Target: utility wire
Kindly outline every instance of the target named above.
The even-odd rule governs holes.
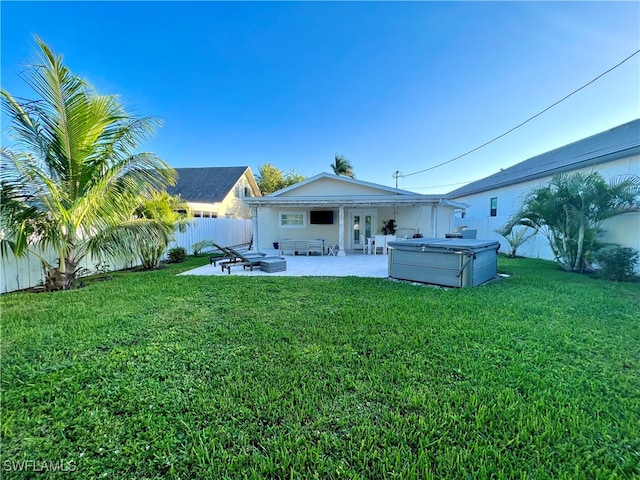
[[[521,123],[492,139],[479,146],[456,157],[428,168],[415,172],[407,174],[400,174],[401,177],[407,177],[426,172],[453,162],[478,150],[490,144],[503,137],[526,124],[562,102],[593,83],[605,75],[622,65],[640,52],[640,50],[636,50],[636,51],[614,66],[599,75],[590,81],[559,100]]]
[[[472,182],[476,180],[468,180],[470,181],[465,181],[447,184],[435,185],[430,186],[414,187],[403,187],[409,190],[414,190],[427,189],[444,187],[451,186],[466,184],[467,184]]]

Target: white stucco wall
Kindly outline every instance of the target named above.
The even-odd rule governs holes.
[[[257,235],[254,231],[254,239],[259,250],[265,251],[273,248],[273,243],[282,239],[303,240],[321,238],[325,240],[325,244],[339,242],[339,208],[318,208],[324,210],[334,210],[334,223],[330,225],[313,225],[309,223],[309,208],[270,207],[257,207]],[[355,211],[365,214],[373,214],[375,218],[371,235],[380,234],[383,222],[395,217],[398,230],[397,234],[410,236],[416,233],[421,233],[424,237],[429,238],[434,236],[434,225],[437,229],[436,236],[442,238],[453,229],[453,207],[438,206],[435,224],[431,206],[417,207],[393,207],[344,209],[344,240],[346,249],[352,249],[351,238],[351,213]],[[279,222],[279,212],[303,212],[306,216],[306,227],[280,227]]]
[[[478,229],[478,238],[492,238],[501,241],[501,251],[508,252],[509,246],[505,239],[496,234],[494,230],[505,224],[510,216],[519,208],[523,195],[532,188],[550,181],[552,176],[547,177],[471,195],[453,198],[457,201],[471,205],[466,210],[466,218],[455,218],[454,225]],[[603,240],[640,250],[640,213],[633,213],[609,220],[602,226],[606,231]],[[587,173],[597,171],[607,180],[618,175],[640,175],[640,154],[593,167],[576,170],[570,173],[580,172]],[[541,234],[518,249],[518,255],[552,260],[553,256],[546,240]],[[490,217],[490,201],[491,197],[497,197],[497,217]]]

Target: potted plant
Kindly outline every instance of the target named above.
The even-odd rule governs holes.
[[[397,228],[396,224],[394,219],[390,219],[388,220],[383,222],[382,230],[382,234],[385,235],[395,235]]]

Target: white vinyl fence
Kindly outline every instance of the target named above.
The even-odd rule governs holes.
[[[640,212],[633,212],[614,217],[605,221],[603,225],[603,234],[600,241],[640,250]],[[509,216],[499,216],[475,219],[454,219],[454,227],[465,226],[470,229],[477,229],[477,239],[493,239],[499,241],[501,246],[500,253],[510,253],[510,246],[506,239],[494,232],[508,221]],[[526,257],[553,260],[554,257],[546,237],[539,233],[517,249],[517,255]],[[640,270],[640,263],[636,268]]]
[[[33,254],[18,258],[9,253],[8,257],[2,258],[0,278],[0,293],[5,293],[30,288],[43,284],[44,276],[44,270],[40,258]],[[91,272],[95,271],[102,259],[95,259],[89,256],[80,262],[79,268],[84,268]],[[108,266],[109,270],[118,270],[133,267],[136,263],[109,260],[104,263]],[[57,255],[51,251],[45,253],[39,252],[50,264],[54,264],[57,260]]]
[[[212,240],[221,245],[235,245],[250,242],[252,234],[252,221],[245,219],[225,219],[195,218],[185,233],[176,232],[176,241],[171,243],[169,248],[180,246],[185,248],[188,254],[192,254],[192,244],[202,240]],[[1,260],[0,283],[0,294],[34,287],[43,283],[43,269],[41,261],[37,256],[32,254],[18,259],[11,254]],[[118,270],[131,267],[136,264],[120,262],[107,261],[110,270]],[[96,265],[101,261],[87,257],[80,265],[89,270],[96,270]],[[51,264],[58,257],[52,252],[43,255]]]
[[[477,229],[477,239],[488,239],[495,240],[500,242],[500,253],[509,253],[511,248],[506,239],[494,231],[508,222],[509,216],[498,216],[496,217],[490,217],[474,219],[454,219],[454,227],[466,226],[469,229]],[[518,248],[517,253],[520,256],[553,260],[553,254],[548,244],[547,240],[542,234],[538,234],[527,242]]]
[[[232,245],[236,245],[250,242],[252,237],[252,219],[214,218],[195,218],[184,233],[178,232],[175,233],[176,240],[170,244],[169,248],[180,246],[185,248],[188,254],[193,254],[192,245],[197,242],[204,240],[211,240],[218,244],[223,246]]]

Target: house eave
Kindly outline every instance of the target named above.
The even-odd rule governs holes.
[[[465,204],[449,200],[439,196],[415,196],[397,195],[399,196],[378,197],[291,197],[264,197],[245,199],[246,204],[250,206],[263,207],[280,207],[299,208],[303,207],[320,208],[337,208],[341,207],[350,208],[361,208],[395,206],[413,206],[446,205],[458,208],[464,208]]]
[[[453,198],[459,198],[495,190],[499,188],[503,188],[545,178],[551,177],[554,175],[591,167],[596,170],[602,164],[634,156],[640,154],[640,146],[635,146],[631,148],[625,149],[602,156],[589,158],[559,167],[551,167],[529,175],[523,175],[505,180],[501,180],[502,172],[490,176],[448,193],[447,195]],[[474,183],[479,183],[480,185],[474,187]],[[509,170],[505,170],[506,175]]]

